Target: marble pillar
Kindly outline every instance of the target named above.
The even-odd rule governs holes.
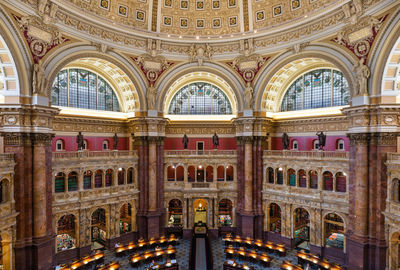
[[[149,205],[148,210],[151,211],[156,211],[157,209],[157,156],[157,148],[156,141],[152,139],[150,140],[149,141],[149,156],[148,161],[149,159],[148,176],[149,174],[148,183],[149,188],[148,191],[148,195],[150,199],[149,201]]]

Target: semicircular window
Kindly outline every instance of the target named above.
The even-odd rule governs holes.
[[[110,85],[100,76],[90,71],[83,69],[66,69],[59,72],[54,81],[52,87],[52,105],[59,106],[72,107],[86,109],[113,111],[120,111],[120,108],[117,96]]]
[[[327,107],[348,105],[350,100],[349,84],[343,74],[339,71],[331,69],[319,69],[308,72],[302,75],[292,83],[284,95],[281,105],[281,111],[290,111],[320,108]]]
[[[181,88],[173,97],[169,107],[169,114],[180,115],[180,114],[187,115],[199,115],[228,114],[232,114],[232,107],[230,102],[228,98],[224,92],[216,86],[209,83],[201,82],[195,82],[187,85]]]

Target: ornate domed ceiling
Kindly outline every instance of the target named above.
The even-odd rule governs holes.
[[[112,26],[123,28],[132,32],[136,32],[140,35],[151,33],[153,37],[177,40],[190,40],[197,42],[211,41],[243,38],[243,35],[259,36],[266,32],[274,32],[297,26],[328,14],[341,7],[345,1],[339,0],[61,0],[57,2],[64,2],[62,6],[76,14],[83,12],[88,21],[95,21],[101,18],[103,24],[107,24],[107,19]]]

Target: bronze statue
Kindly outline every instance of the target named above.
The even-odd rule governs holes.
[[[185,133],[182,140],[183,146],[184,144],[184,149],[187,149],[188,146],[188,142],[189,140],[186,134]]]
[[[219,144],[219,138],[217,134],[215,133],[212,138],[213,143],[213,147],[218,148]]]
[[[324,145],[325,147],[326,139],[326,135],[321,131],[320,131],[315,134],[318,136],[319,144],[319,149],[322,150],[323,150]]]
[[[84,145],[84,141],[83,136],[81,132],[79,132],[77,136],[76,141],[78,146],[78,150],[82,150]]]
[[[113,144],[114,148],[114,150],[118,150],[118,137],[116,132],[113,138],[114,140]]]
[[[289,149],[290,142],[289,135],[288,137],[287,133],[283,133],[282,137],[282,141],[283,147],[286,151],[287,150]]]

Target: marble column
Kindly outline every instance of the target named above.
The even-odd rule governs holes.
[[[157,161],[157,147],[156,140],[152,138],[149,138],[149,155],[148,161],[149,159],[148,174],[149,175],[148,182],[149,187],[148,192],[149,199],[150,197],[149,204],[148,210],[151,211],[156,211],[157,207],[157,167],[156,169]]]

